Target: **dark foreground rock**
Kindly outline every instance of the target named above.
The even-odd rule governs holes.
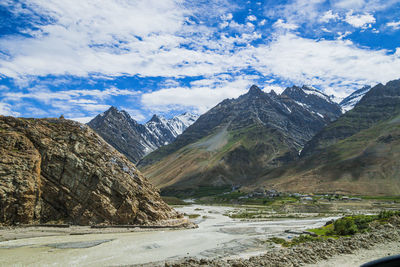
[[[43,223],[63,223],[84,225],[96,224],[174,225],[186,223],[182,216],[163,202],[159,195],[158,190],[149,183],[129,160],[114,149],[88,127],[79,123],[62,119],[25,119],[0,116],[0,224],[7,225]]]
[[[291,248],[280,248],[274,249],[260,256],[252,257],[248,259],[220,260],[214,260],[190,258],[175,262],[165,263],[165,266],[172,267],[214,266],[223,267],[227,266],[240,267],[256,267],[260,266],[275,267],[286,267],[301,266],[308,264],[316,263],[320,261],[328,259],[335,255],[346,254],[351,254],[360,249],[368,249],[379,243],[384,243],[400,241],[400,217],[393,217],[388,224],[374,226],[371,232],[360,234],[350,237],[345,237],[338,239],[329,239],[319,242],[310,242],[298,245]]]

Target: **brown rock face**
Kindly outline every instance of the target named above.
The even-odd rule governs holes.
[[[0,116],[0,223],[8,225],[19,223],[27,224],[34,223],[59,222],[77,224],[167,224],[182,223],[181,215],[172,209],[162,201],[156,188],[151,185],[141,174],[131,162],[109,145],[88,127],[76,122],[60,119],[24,119]]]

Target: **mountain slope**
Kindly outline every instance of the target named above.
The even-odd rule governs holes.
[[[161,200],[156,188],[147,181],[132,163],[108,144],[88,127],[76,122],[60,119],[25,119],[0,116],[0,171],[1,175],[0,184],[0,224],[11,225],[20,223],[24,224],[39,223],[68,223],[86,225],[102,223],[107,224],[160,224],[178,222],[180,215]]]
[[[305,158],[300,161],[275,170],[262,178],[252,186],[256,187],[260,186],[273,187],[279,190],[298,192],[329,193],[336,193],[362,195],[400,195],[400,114],[397,115],[387,120],[381,122],[367,129],[361,131],[332,145],[327,147],[322,151]]]
[[[339,141],[351,136],[360,131],[368,128],[378,122],[389,118],[395,114],[400,110],[400,80],[389,81],[386,85],[379,84],[368,91],[365,95],[356,105],[353,109],[347,112],[336,121],[330,124],[321,131],[308,142],[302,151],[301,155],[305,156],[320,152],[330,145],[334,144]]]
[[[114,107],[112,107],[92,120],[87,124],[98,133],[105,140],[120,152],[127,156],[132,162],[137,162],[145,155],[156,149],[173,141],[180,134],[192,123],[197,119],[197,116],[187,113],[180,115],[168,120],[160,116],[154,115],[151,120],[144,125],[137,123],[127,112],[118,110]]]
[[[301,155],[302,159],[283,168],[277,168],[260,179],[257,185],[271,186],[292,191],[315,192],[328,193],[326,192],[369,195],[395,195],[400,194],[400,80],[390,81],[385,85],[379,84],[371,89],[359,102],[354,109],[347,112],[336,121],[328,125],[311,140],[306,145]]]
[[[268,94],[263,92],[256,86],[252,86],[247,94],[243,95],[236,99],[226,99],[203,115],[170,145],[162,147],[148,155],[139,162],[139,166],[154,183],[165,191],[192,188],[200,186],[220,186],[236,184],[249,184],[266,171],[277,167],[296,159],[299,151],[311,137],[332,119],[324,116],[285,95],[278,96],[273,92]]]

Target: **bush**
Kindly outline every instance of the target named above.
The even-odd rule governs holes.
[[[346,217],[339,219],[334,222],[334,233],[340,235],[352,235],[358,232],[358,228],[354,221],[355,220],[350,217]]]
[[[339,235],[352,235],[359,232],[364,232],[369,229],[369,223],[377,219],[379,217],[375,215],[356,215],[358,216],[354,216],[344,217],[339,219],[334,222],[334,228],[333,233]]]

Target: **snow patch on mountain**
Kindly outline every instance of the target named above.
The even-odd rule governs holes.
[[[311,86],[304,86],[301,88],[305,94],[310,95],[315,95],[325,100],[326,101],[331,103],[332,101],[329,96],[326,95],[317,89]]]

